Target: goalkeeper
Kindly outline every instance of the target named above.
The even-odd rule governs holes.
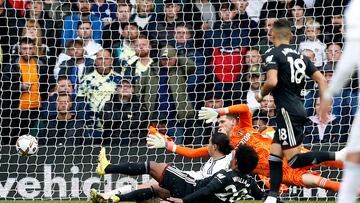
[[[252,115],[249,108],[246,104],[241,104],[219,109],[214,109],[203,107],[199,114],[199,119],[205,119],[207,123],[215,122],[218,116],[221,116],[218,122],[219,131],[227,134],[230,138],[230,142],[234,147],[240,144],[246,144],[254,148],[260,157],[259,162],[253,173],[262,176],[269,177],[269,166],[268,157],[269,157],[272,140],[268,138],[265,138],[252,127]],[[282,182],[287,185],[293,185],[305,187],[319,187],[337,192],[341,183],[320,177],[319,174],[305,169],[305,168],[294,169],[289,166],[287,162],[284,162],[283,167],[284,174]],[[191,158],[208,157],[208,147],[204,147],[193,149],[176,145],[167,138],[157,133],[152,133],[148,138],[148,145],[152,148],[165,148],[169,151]],[[335,167],[342,168],[342,163],[333,161],[325,162],[320,166]],[[335,153],[336,160],[343,161],[345,154],[345,150],[342,150]],[[239,119],[235,119],[237,115]]]
[[[105,150],[103,147],[99,155],[99,162],[97,170],[98,174],[113,173],[120,173],[130,175],[150,174],[158,183],[161,187],[154,185],[148,188],[140,189],[128,194],[118,194],[109,199],[116,202],[123,201],[138,201],[148,199],[159,195],[159,190],[168,189],[172,197],[166,199],[172,202],[233,202],[245,198],[249,195],[257,199],[261,199],[264,194],[257,185],[256,183],[248,174],[254,170],[258,162],[258,156],[252,148],[245,145],[240,146],[226,157],[230,157],[230,170],[223,170],[227,167],[223,165],[223,169],[207,178],[197,180],[186,173],[168,164],[152,162],[132,163],[123,163],[116,165],[110,164],[106,157]],[[222,148],[229,152],[231,148],[228,136],[221,133],[215,133],[210,140],[209,151],[213,159],[220,155],[225,159],[225,155],[218,149]],[[225,141],[221,143],[222,147],[212,143],[212,140]],[[92,190],[91,194],[92,200],[97,199],[92,196],[97,196],[96,191]],[[217,161],[213,161],[215,164]]]

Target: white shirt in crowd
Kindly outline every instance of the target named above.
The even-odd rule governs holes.
[[[85,58],[90,58],[94,60],[96,59],[96,55],[98,51],[102,50],[104,48],[98,43],[97,43],[92,39],[90,40],[89,40],[87,44],[84,48],[85,52]]]
[[[318,39],[314,40],[316,41],[312,41],[306,40],[300,43],[299,48],[299,50],[300,54],[303,50],[307,49],[312,50],[315,54],[315,64],[313,64],[317,67],[320,67],[327,63],[326,52],[326,45],[323,43]]]

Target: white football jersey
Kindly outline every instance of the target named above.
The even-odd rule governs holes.
[[[227,155],[215,160],[211,157],[201,168],[199,171],[186,171],[186,173],[197,180],[206,178],[211,176],[222,169],[226,169],[225,170],[229,168],[231,159],[232,159],[232,155],[231,153]]]

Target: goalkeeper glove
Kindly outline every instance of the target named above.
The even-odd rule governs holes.
[[[149,134],[149,135],[146,140],[147,140],[147,142],[148,148],[152,149],[159,148],[165,148],[169,151],[175,152],[176,150],[176,146],[174,142],[167,142],[165,139],[165,137],[159,134]]]
[[[198,119],[205,120],[207,120],[204,122],[208,123],[212,123],[217,121],[217,118],[219,114],[218,110],[216,109],[206,107],[202,107],[198,114]]]

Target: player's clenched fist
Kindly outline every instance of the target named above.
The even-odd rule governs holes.
[[[211,123],[216,121],[219,114],[218,110],[216,109],[206,107],[202,107],[198,114],[198,119],[205,120],[207,120],[204,122],[208,123]]]

